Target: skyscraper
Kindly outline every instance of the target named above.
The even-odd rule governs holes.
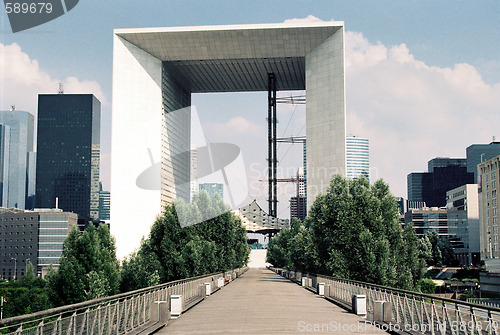
[[[65,211],[74,212],[83,220],[98,219],[99,201],[100,121],[100,101],[91,94],[39,94],[38,107],[37,162],[36,175],[36,208],[56,208],[56,198],[58,198],[58,207]]]
[[[100,184],[99,189],[99,219],[102,220],[110,220],[110,192],[108,191],[104,191],[102,188],[102,183],[98,183]]]
[[[30,201],[34,195],[34,191],[33,186],[35,177],[33,173],[33,167],[29,166],[34,164],[33,144],[34,128],[34,116],[28,112],[22,111],[16,111],[14,106],[10,111],[0,111],[0,124],[2,125],[0,133],[1,149],[1,155],[0,162],[2,173],[2,189],[1,206],[6,207],[11,207],[23,209],[27,208],[32,208]]]
[[[481,259],[487,260],[494,258],[500,258],[500,222],[499,218],[500,210],[499,202],[497,196],[497,192],[500,185],[500,155],[483,162],[478,165],[478,187],[480,234],[480,245]]]
[[[190,200],[192,200],[193,195],[199,191],[198,180],[198,148],[195,146],[191,146],[190,157]]]
[[[365,138],[362,138],[354,136],[347,136],[346,139],[346,158],[347,172],[346,174],[347,178],[352,179],[361,176],[365,176],[369,181],[369,140]]]
[[[488,144],[475,144],[471,145],[466,149],[467,165],[467,171],[474,173],[474,182],[479,184],[478,177],[477,165],[500,154],[500,142],[496,142],[494,137],[492,142]]]
[[[410,173],[407,178],[408,201],[424,202],[429,207],[442,207],[446,205],[446,192],[463,185],[469,184],[473,184],[474,177],[472,173],[467,172],[466,163],[466,159],[460,158],[444,158],[441,157],[432,159],[428,163],[428,172],[424,172]]]

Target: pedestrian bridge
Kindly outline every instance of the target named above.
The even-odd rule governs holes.
[[[263,268],[240,269],[176,281],[132,292],[0,321],[0,333],[21,334],[219,334],[291,334],[302,333],[379,334],[390,331],[394,333],[462,334],[497,334],[500,309],[379,286],[371,284],[316,275],[307,275],[297,272],[269,267]]]

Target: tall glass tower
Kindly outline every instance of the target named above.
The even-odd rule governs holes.
[[[32,200],[34,196],[34,190],[33,185],[35,180],[35,176],[33,172],[34,158],[33,152],[34,136],[34,116],[28,112],[22,111],[16,111],[14,105],[10,111],[0,111],[0,151],[1,189],[0,206],[4,207],[26,209],[32,209]]]
[[[354,136],[347,136],[346,139],[346,160],[347,170],[346,177],[350,179],[364,175],[369,181],[369,140],[365,138],[362,138]]]
[[[45,94],[39,96],[38,105],[37,161],[36,176],[36,208],[56,208],[56,199],[58,199],[58,207],[65,211],[77,213],[81,220],[99,219],[99,189],[100,137],[100,101],[91,94]]]

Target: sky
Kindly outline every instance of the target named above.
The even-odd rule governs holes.
[[[63,83],[66,93],[94,93],[102,102],[101,147],[101,179],[106,190],[110,188],[110,177],[113,29],[124,28],[239,24],[277,23],[292,19],[344,21],[346,31],[345,44],[347,133],[370,139],[371,182],[382,177],[389,184],[393,195],[406,197],[406,177],[410,172],[426,171],[428,160],[437,157],[465,157],[465,150],[470,144],[491,142],[493,136],[500,138],[500,1],[426,0],[355,0],[267,1],[150,0],[146,1],[114,0],[81,0],[75,8],[55,20],[22,32],[12,33],[5,10],[0,10],[0,110],[7,110],[14,103],[17,110],[27,110],[36,116],[37,93],[57,93],[59,81]],[[230,93],[226,94],[196,94],[191,103],[196,106],[206,135],[211,141],[234,143],[241,147],[249,182],[249,195],[266,208],[266,186],[258,179],[265,179],[267,148],[267,93]],[[278,105],[278,135],[283,136],[305,135],[305,112],[303,106]],[[302,149],[300,145],[281,144],[278,150],[280,178],[291,177],[302,163]],[[294,185],[280,184],[279,215],[288,217],[288,197],[294,194]],[[292,94],[282,91],[278,96]]]

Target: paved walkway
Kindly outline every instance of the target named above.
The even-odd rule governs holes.
[[[254,269],[248,270],[245,274],[203,301],[177,319],[170,321],[166,327],[160,330],[159,334],[277,334],[318,333],[349,334],[357,333],[362,334],[379,334],[383,332],[373,327],[366,320],[346,311],[296,284],[289,281],[266,269]]]

